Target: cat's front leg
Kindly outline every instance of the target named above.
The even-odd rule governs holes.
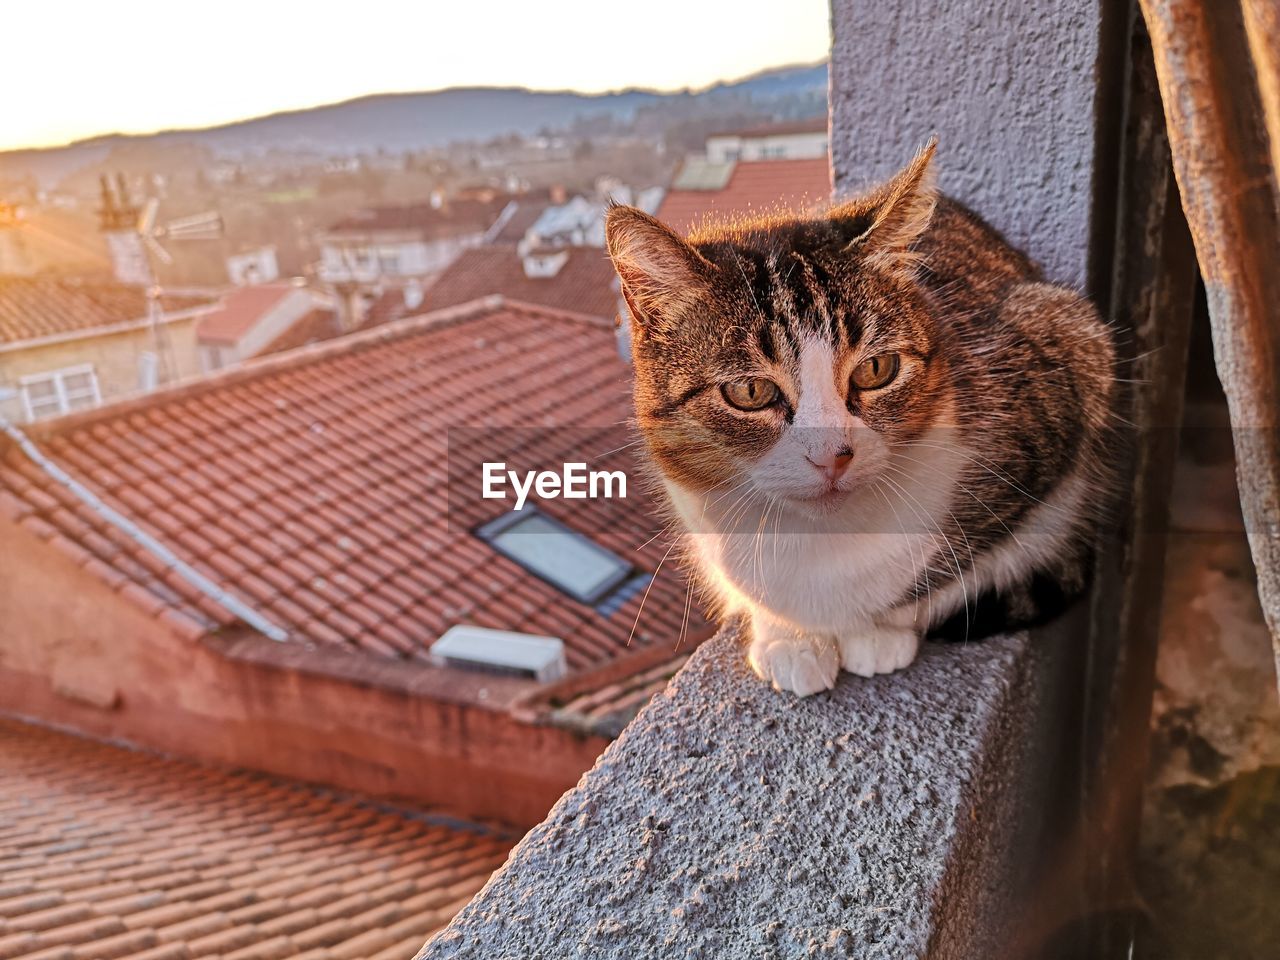
[[[840,656],[840,665],[846,671],[862,677],[891,673],[909,666],[914,660],[919,650],[920,630],[914,626],[905,626],[890,624],[873,624],[837,634],[836,639]]]
[[[833,687],[840,669],[840,658],[835,641],[831,636],[806,632],[756,612],[751,619],[751,640],[748,652],[749,663],[758,676],[769,682],[777,689],[804,697]]]

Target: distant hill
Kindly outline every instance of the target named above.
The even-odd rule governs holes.
[[[74,171],[105,158],[117,146],[190,142],[229,158],[280,150],[328,155],[423,149],[460,141],[481,140],[512,133],[529,135],[545,129],[565,129],[580,121],[606,116],[625,122],[643,108],[669,103],[705,102],[709,107],[721,100],[765,106],[771,102],[826,95],[827,63],[776,68],[702,90],[666,93],[633,89],[591,96],[574,92],[543,92],[517,88],[455,88],[432,92],[373,95],[340,103],[270,115],[211,128],[167,131],[145,135],[107,135],[56,148],[0,152],[0,176],[17,179],[33,175],[43,186],[52,186]]]

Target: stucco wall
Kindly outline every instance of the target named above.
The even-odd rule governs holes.
[[[42,374],[83,364],[93,364],[103,402],[134,393],[139,389],[139,358],[144,353],[157,351],[150,328],[144,327],[57,342],[37,343],[23,349],[0,351],[0,385],[17,389],[21,377]],[[196,336],[196,317],[189,317],[166,323],[163,327],[172,379],[182,379],[200,373]],[[17,398],[0,403],[0,415],[20,424],[26,419],[21,400]]]
[[[939,137],[938,167],[942,189],[973,207],[1045,266],[1049,278],[1083,287],[1087,276],[1087,252],[1094,223],[1092,199],[1098,131],[1095,115],[1097,78],[1105,52],[1099,46],[1102,0],[972,0],[942,5],[933,0],[832,0],[833,42],[831,88],[833,173],[838,194],[859,188],[893,174],[931,134]]]

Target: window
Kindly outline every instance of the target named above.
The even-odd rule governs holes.
[[[582,603],[595,604],[628,579],[632,572],[630,564],[554,519],[528,506],[519,511],[512,511],[480,527],[476,533],[502,554]]]
[[[32,421],[56,416],[66,413],[98,406],[102,401],[95,372],[91,365],[81,365],[47,373],[22,377],[20,383],[25,410],[28,419]]]

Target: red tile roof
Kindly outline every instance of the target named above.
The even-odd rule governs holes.
[[[604,249],[593,247],[567,248],[568,259],[553,277],[531,278],[525,275],[522,259],[513,246],[483,246],[464,251],[427,289],[420,310],[425,311],[465,303],[487,295],[498,294],[520,301],[611,319],[617,314],[617,295],[613,286],[615,274]]]
[[[0,277],[0,345],[75,333],[142,321],[147,317],[148,307],[144,288],[107,281],[84,281],[60,278],[20,278]],[[212,304],[211,298],[168,295],[162,299],[162,308],[170,312]]]
[[[705,222],[766,214],[780,210],[808,209],[828,203],[831,192],[829,165],[825,158],[738,162],[724,188],[719,190],[671,190],[666,194],[656,216],[678,232],[687,234]]]
[[[293,349],[333,338],[342,334],[342,328],[336,312],[330,309],[318,308],[310,311],[293,324],[278,337],[261,350],[257,355],[266,355]]]
[[[527,468],[573,460],[630,472],[632,461],[622,424],[630,417],[630,370],[617,356],[610,323],[529,305],[489,302],[396,323],[241,366],[213,377],[87,414],[73,415],[32,428],[38,443],[52,460],[216,584],[297,639],[399,658],[426,659],[428,645],[459,622],[561,637],[571,669],[602,663],[624,652],[643,598],[635,592],[613,613],[579,603],[498,553],[469,530],[509,509],[509,501],[450,501],[448,468],[524,441]],[[16,447],[0,442],[0,510],[192,638],[234,621],[226,606],[212,601],[185,576],[85,505]],[[633,478],[628,500],[547,501],[541,507],[643,571],[655,571],[667,551],[649,503]],[[647,598],[634,643],[671,642],[682,632],[687,590],[669,563]]]
[[[689,658],[688,646],[685,651],[668,655],[655,664],[599,685],[578,690],[573,696],[554,706],[549,715],[550,722],[587,732],[615,738],[650,700],[662,690]]]
[[[287,282],[278,282],[240,287],[225,295],[218,309],[201,318],[197,328],[197,334],[200,340],[232,344],[239,342],[264,316],[298,288]]]
[[[505,857],[512,840],[498,834],[447,824],[425,812],[399,811],[264,775],[220,770],[109,746],[10,721],[0,721],[0,956],[9,960],[186,960],[216,956],[237,960],[406,960],[476,892]]]

